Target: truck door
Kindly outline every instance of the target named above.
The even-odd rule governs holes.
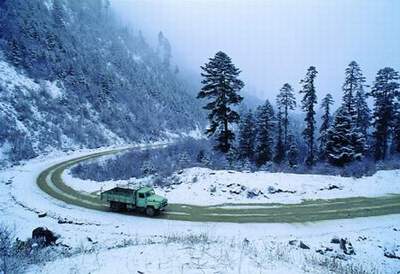
[[[146,207],[147,204],[146,201],[145,193],[141,192],[138,192],[137,195],[137,201],[136,206],[139,207]]]

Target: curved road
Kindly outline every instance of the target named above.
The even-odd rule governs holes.
[[[311,222],[325,220],[375,216],[391,214],[400,214],[400,193],[386,196],[366,198],[367,197],[361,197],[321,200],[313,200],[305,201],[299,204],[269,204],[265,203],[249,204],[225,204],[213,206],[198,206],[179,204],[170,204],[165,212],[156,218],[176,220],[206,222],[264,223],[282,223]],[[62,180],[61,175],[64,170],[80,162],[111,154],[118,153],[128,149],[120,149],[91,154],[70,160],[61,163],[50,167],[41,173],[37,179],[38,187],[51,196],[67,203],[91,209],[105,211],[109,211],[108,205],[101,201],[97,195],[87,193],[79,192],[66,185]],[[139,214],[128,212],[123,214],[143,216]]]

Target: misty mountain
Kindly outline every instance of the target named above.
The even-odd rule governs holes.
[[[159,54],[147,44],[141,33],[133,33],[130,29],[119,24],[111,9],[108,1],[102,0],[28,0],[0,1],[0,154],[14,161],[32,157],[38,153],[55,148],[62,149],[81,147],[91,148],[105,145],[168,137],[170,133],[188,132],[202,126],[205,121],[201,109],[194,97],[193,87],[179,79],[167,60],[160,58]]]

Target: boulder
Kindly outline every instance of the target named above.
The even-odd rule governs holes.
[[[57,236],[50,230],[45,227],[36,227],[32,232],[32,239],[38,241],[44,245],[46,246],[53,245],[57,242],[56,241],[59,237]]]
[[[39,214],[38,212],[38,217],[41,218],[46,217],[47,216],[47,212],[40,212]]]
[[[363,236],[359,236],[357,240],[359,241],[363,241],[367,240],[367,237]]]
[[[270,186],[267,188],[267,192],[268,190],[269,194],[284,193],[288,193],[293,194],[297,192],[295,191],[287,190],[283,190],[279,188],[278,189],[272,186]]]
[[[336,254],[330,257],[332,258],[342,260],[347,261],[347,257],[345,255],[341,254]]]
[[[301,241],[300,242],[299,247],[302,249],[310,249],[310,247],[305,244]]]
[[[384,256],[391,259],[396,259],[400,260],[400,254],[396,253],[397,252],[393,249],[391,249],[385,248],[384,251]]]
[[[264,193],[260,190],[256,189],[249,189],[251,190],[247,190],[247,198],[253,198],[263,194]]]
[[[289,240],[289,245],[295,246],[296,244],[297,246],[298,241],[296,240]]]
[[[242,191],[237,189],[235,190],[230,190],[230,193],[233,194],[239,195],[241,192]]]
[[[331,239],[331,243],[336,244],[340,244],[340,239],[336,237],[335,237]]]
[[[210,193],[215,193],[217,189],[215,185],[210,185],[209,190]]]
[[[316,252],[322,255],[326,254],[325,253],[322,249],[317,249]]]
[[[340,241],[340,249],[342,249],[344,254],[349,255],[355,255],[355,252],[353,247],[351,243],[351,242],[346,239],[341,238]]]

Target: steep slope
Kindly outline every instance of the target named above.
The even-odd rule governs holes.
[[[0,153],[3,159],[7,157],[14,161],[32,157],[36,153],[54,148],[93,147],[115,143],[163,137],[167,132],[179,132],[192,130],[203,123],[203,115],[188,85],[182,82],[172,70],[145,41],[140,32],[136,35],[127,28],[119,26],[107,1],[99,0],[82,1],[78,0],[15,0],[0,2]]]

